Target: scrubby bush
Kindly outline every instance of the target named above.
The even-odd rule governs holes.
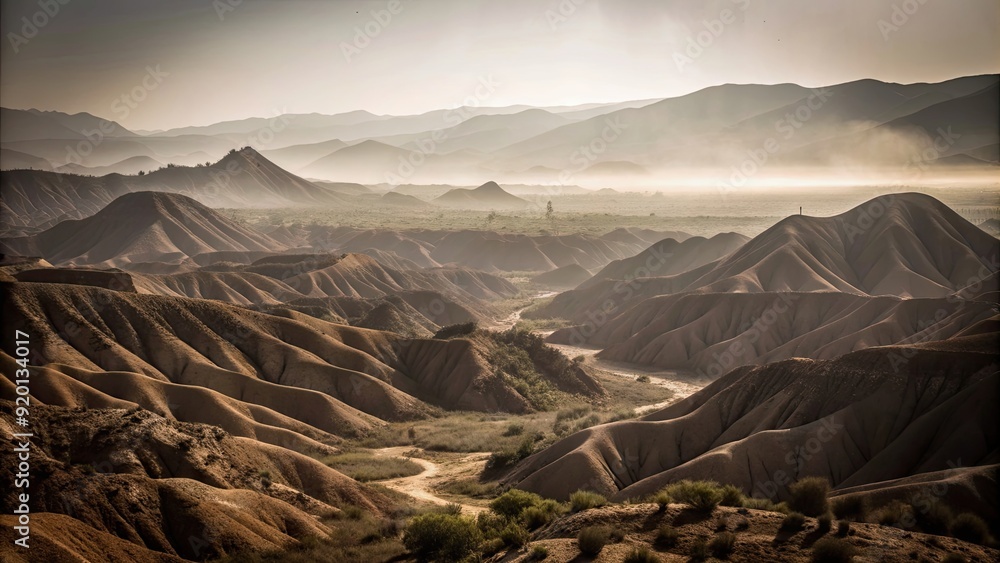
[[[587,491],[580,490],[571,494],[569,499],[572,512],[578,512],[603,506],[607,503],[606,498],[599,494]]]
[[[748,497],[743,500],[742,506],[749,509],[761,510],[773,512],[777,510],[776,506],[771,500],[762,498]]]
[[[914,521],[909,505],[906,505],[898,501],[894,501],[877,509],[870,514],[868,520],[886,526],[905,527],[905,523]]]
[[[583,554],[593,557],[599,554],[607,543],[610,541],[611,530],[603,526],[590,526],[582,529],[577,536],[578,547]]]
[[[740,488],[728,484],[722,486],[720,490],[722,495],[720,506],[737,507],[743,506],[745,496]]]
[[[805,523],[805,517],[802,513],[796,512],[791,512],[784,518],[780,527],[781,531],[790,532],[796,532],[802,529]]]
[[[830,487],[828,479],[819,477],[807,477],[789,486],[790,498],[787,503],[793,511],[800,512],[807,516],[816,517],[826,513],[829,509],[828,496]]]
[[[962,513],[955,517],[951,525],[951,534],[956,538],[965,541],[978,544],[984,544],[989,536],[989,528],[985,521],[977,515],[970,513]]]
[[[852,495],[848,496],[835,498],[832,503],[832,511],[838,520],[851,519],[861,522],[867,519],[869,510],[869,506],[866,498],[860,495]]]
[[[736,540],[736,535],[730,532],[723,532],[718,534],[709,542],[708,547],[713,557],[721,559],[727,559],[733,553]]]
[[[510,467],[534,453],[534,445],[535,441],[534,436],[526,436],[520,443],[516,449],[505,448],[492,453],[488,459],[486,465],[486,469],[491,470],[495,470]]]
[[[482,540],[482,536],[475,522],[467,517],[447,514],[430,513],[413,517],[406,529],[403,539],[404,544],[408,550],[423,558],[456,561],[460,560],[474,551]]]
[[[659,563],[660,559],[648,547],[642,546],[632,547],[623,560],[623,563]]]
[[[476,519],[476,523],[477,527],[485,538],[489,539],[498,538],[501,532],[510,520],[494,512],[481,512]]]
[[[527,544],[530,539],[530,534],[520,523],[510,522],[500,533],[500,538],[506,546],[518,548]]]
[[[506,437],[517,436],[523,434],[524,430],[524,425],[520,423],[510,423],[502,435]]]
[[[649,383],[651,382],[651,378],[647,375],[641,375],[637,377],[636,381],[640,383]]]
[[[478,327],[477,322],[466,322],[468,323],[463,323],[446,326],[440,329],[435,333],[434,338],[442,340],[471,335]]]
[[[708,481],[679,481],[668,486],[664,490],[669,497],[675,501],[689,505],[693,509],[699,512],[710,513],[719,505],[723,498],[721,487],[716,483]]]
[[[850,534],[850,530],[851,526],[849,521],[844,520],[840,520],[838,523],[837,532],[837,536],[842,537],[846,537]]]
[[[703,561],[709,558],[710,554],[710,550],[705,539],[701,538],[693,543],[688,554],[693,561]]]
[[[535,506],[528,507],[522,511],[521,518],[525,526],[530,530],[541,527],[549,523],[557,516],[564,512],[563,506],[556,502],[550,499],[545,499]]]
[[[669,525],[663,524],[658,529],[654,541],[655,545],[667,549],[674,547],[678,543],[680,536],[679,531]]]
[[[548,548],[542,545],[535,545],[532,549],[529,556],[529,560],[534,561],[539,561],[543,560],[547,558],[549,554]]]
[[[823,538],[814,543],[811,559],[812,563],[849,563],[852,561],[855,551],[854,547],[846,541],[830,538]]]
[[[655,503],[659,505],[659,509],[662,511],[666,509],[668,505],[672,502],[671,496],[665,492],[667,491],[660,491],[654,495],[651,500]]]
[[[817,518],[818,529],[817,531],[824,534],[828,533],[832,527],[833,515],[828,512]]]
[[[539,505],[543,499],[537,494],[517,489],[510,489],[492,501],[489,506],[493,512],[507,519],[512,519],[519,518],[524,510],[530,507]]]

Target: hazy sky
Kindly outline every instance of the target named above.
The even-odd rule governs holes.
[[[797,83],[814,87],[869,77],[898,82],[937,81],[963,75],[1000,72],[1000,2],[989,0],[416,0],[335,1],[179,0],[156,2],[141,0],[3,0],[0,102],[4,107],[83,111],[118,120],[131,129],[165,128],[289,112],[335,113],[357,109],[388,114],[408,114],[455,106],[472,99],[483,105],[557,105],[675,96],[720,83]],[[478,85],[491,81],[491,91]]]

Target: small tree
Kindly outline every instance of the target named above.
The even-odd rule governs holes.
[[[553,205],[551,200],[550,199],[547,203],[546,210],[546,218],[551,221],[554,211]]]

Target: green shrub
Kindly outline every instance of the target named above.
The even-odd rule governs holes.
[[[530,534],[523,526],[515,522],[511,522],[502,530],[499,537],[507,546],[519,548],[527,544],[530,539]]]
[[[669,525],[664,524],[658,528],[654,543],[659,547],[667,549],[672,548],[677,545],[680,537],[679,531]]]
[[[793,511],[800,512],[807,516],[816,517],[826,513],[829,509],[828,496],[830,487],[828,479],[819,477],[807,477],[789,486],[790,498],[787,503]]]
[[[653,553],[647,546],[638,546],[632,548],[626,555],[622,563],[660,563],[660,558]]]
[[[524,430],[524,425],[520,423],[510,423],[502,435],[506,437],[517,436],[523,434]]]
[[[493,512],[481,512],[476,519],[476,525],[485,538],[490,539],[499,538],[500,534],[510,520],[505,517]]]
[[[663,490],[675,501],[686,504],[698,512],[710,513],[719,505],[723,497],[721,490],[717,483],[706,481],[679,481],[668,486]]]
[[[604,547],[610,540],[611,530],[603,526],[592,526],[581,529],[577,537],[578,546],[582,554],[593,557],[599,554]]]
[[[571,494],[570,498],[571,512],[577,512],[603,506],[607,503],[606,498],[596,493],[581,490]]]
[[[771,500],[767,499],[752,497],[745,497],[742,504],[744,508],[768,511],[772,512],[777,511],[776,505]]]
[[[504,448],[491,454],[486,463],[486,469],[493,470],[510,467],[534,453],[534,446],[535,440],[534,436],[525,436],[516,449]]]
[[[525,527],[529,530],[533,530],[541,527],[547,524],[551,519],[550,515],[546,513],[537,507],[528,507],[522,512],[521,517]]]
[[[694,561],[703,561],[709,558],[710,554],[710,550],[705,539],[700,538],[694,542],[691,547],[689,553],[690,558]]]
[[[653,496],[651,500],[655,503],[658,504],[661,511],[665,510],[672,500],[669,494],[664,491],[660,491]]]
[[[489,506],[493,512],[505,518],[510,519],[519,518],[524,510],[530,507],[537,506],[542,502],[542,498],[537,494],[517,489],[510,489],[492,501]]]
[[[835,498],[832,503],[832,511],[838,520],[852,519],[861,522],[865,521],[868,517],[869,507],[867,499],[860,495],[852,495],[848,496]]]
[[[824,534],[828,533],[832,527],[833,515],[828,512],[817,518],[818,529],[817,531]]]
[[[470,322],[466,323],[454,324],[439,329],[432,338],[442,340],[458,337],[471,335],[478,327],[477,322]]]
[[[855,553],[854,547],[846,541],[833,538],[823,538],[814,543],[811,559],[812,563],[850,563]]]
[[[640,383],[649,383],[651,382],[651,378],[647,375],[641,375],[637,377],[636,381]]]
[[[791,532],[796,532],[802,529],[805,523],[805,517],[802,513],[796,512],[791,512],[784,518],[780,527],[780,531]]]
[[[728,532],[723,532],[718,534],[709,542],[708,547],[713,557],[721,559],[727,559],[733,553],[736,540],[735,534]]]
[[[727,484],[721,487],[722,500],[721,500],[719,505],[731,507],[738,507],[743,506],[743,504],[745,497],[741,489],[732,485]]]
[[[549,554],[548,548],[542,545],[534,545],[530,553],[529,558],[532,561],[539,561],[543,560],[547,558]]]
[[[955,538],[972,543],[983,545],[989,536],[989,528],[985,521],[977,515],[970,513],[962,513],[955,517],[951,525],[951,533]]]
[[[475,522],[467,517],[447,514],[429,513],[414,517],[407,527],[403,537],[403,542],[407,549],[419,556],[428,559],[459,560],[475,551],[483,538]]]

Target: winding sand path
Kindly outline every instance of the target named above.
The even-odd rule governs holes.
[[[457,464],[449,466],[446,471],[439,464],[427,459],[409,456],[410,451],[424,452],[421,448],[410,446],[398,446],[374,450],[375,455],[379,456],[407,458],[422,467],[424,471],[416,475],[377,482],[382,485],[420,500],[438,505],[459,504],[462,508],[463,513],[474,515],[486,511],[489,507],[462,503],[448,500],[436,495],[432,489],[432,480],[441,477],[443,473],[465,476],[477,474],[481,467],[468,472],[467,467],[471,465],[479,465],[485,458],[487,454],[471,454],[463,458]]]

